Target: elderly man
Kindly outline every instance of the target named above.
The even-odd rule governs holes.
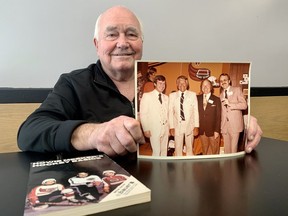
[[[96,64],[92,64],[86,68],[74,71],[67,74],[63,74],[55,85],[53,90],[39,108],[29,116],[19,129],[18,136],[18,144],[19,148],[25,151],[50,152],[72,152],[92,150],[97,150],[105,153],[110,156],[123,155],[128,153],[137,151],[137,143],[144,143],[145,140],[141,130],[140,123],[134,119],[135,114],[134,111],[135,88],[134,83],[134,61],[142,58],[143,40],[143,35],[141,25],[135,14],[125,7],[119,6],[115,6],[107,10],[98,17],[95,28],[94,42],[99,59]],[[251,143],[247,145],[247,149],[251,150],[257,146],[261,136],[260,129],[256,121],[253,121],[250,129],[252,138]]]

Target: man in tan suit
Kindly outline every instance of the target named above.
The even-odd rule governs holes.
[[[224,153],[233,153],[237,152],[238,143],[240,132],[242,132],[244,128],[244,125],[242,111],[243,110],[247,109],[247,103],[245,98],[240,87],[235,87],[231,86],[231,82],[229,74],[221,74],[219,78],[221,88],[222,91],[220,95],[220,98],[222,102],[221,128],[221,132],[224,140]]]
[[[198,134],[199,121],[198,104],[197,100],[196,93],[191,91],[188,91],[189,85],[187,77],[183,76],[179,76],[176,81],[178,91],[174,92],[169,95],[169,117],[170,135],[174,136],[175,142],[175,156],[183,156],[183,142],[185,138],[186,151],[186,155],[193,155],[193,148],[194,136]]]
[[[154,80],[154,85],[155,89],[147,93],[144,93],[142,98],[140,102],[140,119],[141,123],[144,133],[145,137],[149,138],[152,149],[152,156],[167,156],[167,149],[169,132],[168,121],[168,96],[162,93],[166,87],[166,81],[165,77],[161,75],[157,75]]]

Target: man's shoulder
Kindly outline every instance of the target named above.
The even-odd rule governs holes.
[[[196,93],[190,90],[187,90],[187,94],[191,95],[192,96],[196,96]]]
[[[163,94],[163,97],[168,99],[169,97],[165,94]]]
[[[213,94],[211,94],[210,98],[212,98],[216,100],[220,100],[221,99],[217,96]]]
[[[143,98],[145,95],[145,97],[149,96],[148,97],[153,95],[154,91],[150,91],[148,92],[144,92],[143,94]]]
[[[72,77],[77,76],[86,76],[92,74],[90,73],[95,71],[95,67],[96,65],[94,62],[92,65],[91,63],[88,67],[84,68],[76,69],[74,70],[69,73],[64,74],[62,75],[66,76],[64,75]]]
[[[230,91],[242,90],[241,89],[241,87],[235,86],[230,86],[229,89],[230,87]]]
[[[230,86],[230,92],[233,92],[235,94],[241,94],[242,92],[242,91],[241,87],[234,86]]]
[[[178,92],[171,92],[169,95],[169,97],[175,97],[177,93]]]
[[[93,80],[95,75],[95,64],[92,64],[85,68],[79,69],[77,69],[72,71],[68,73],[62,73],[58,81],[58,85],[60,83],[67,82],[71,83],[71,82],[75,84],[76,83],[84,83],[88,81]]]

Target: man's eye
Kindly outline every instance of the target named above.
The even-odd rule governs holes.
[[[114,33],[110,33],[106,35],[106,39],[109,40],[115,40],[118,36],[118,34]]]
[[[139,36],[137,35],[139,34],[131,33],[127,33],[126,36],[128,39],[133,40],[137,40]]]

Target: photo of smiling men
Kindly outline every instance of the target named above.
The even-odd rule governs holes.
[[[249,106],[249,87],[250,63],[216,62],[167,62],[145,61],[137,61],[137,70],[145,75],[149,67],[154,67],[157,71],[157,76],[161,75],[166,78],[165,95],[175,95],[179,90],[177,83],[179,77],[187,78],[185,81],[189,87],[189,91],[195,92],[197,99],[197,113],[199,120],[199,124],[193,126],[198,133],[191,133],[193,142],[183,140],[183,145],[176,150],[177,144],[176,145],[175,134],[171,134],[174,130],[169,130],[169,142],[167,146],[174,143],[175,151],[167,157],[172,158],[187,157],[196,158],[200,156],[209,158],[215,156],[220,157],[232,153],[241,153],[245,144],[244,125],[243,116],[249,113],[248,104]],[[231,122],[227,123],[227,119],[222,118],[227,115],[227,108],[229,113],[238,113],[238,119],[236,124],[240,126],[237,130],[238,136],[235,135],[229,144],[229,140],[233,131],[228,129],[229,123],[233,124],[234,120],[230,115]],[[138,153],[140,157],[152,156],[152,149],[149,139],[147,143],[140,145]],[[219,78],[223,74],[228,74],[230,81],[228,91],[228,99],[225,100],[225,91],[221,91],[225,86],[225,80],[226,76],[221,77],[221,82]],[[189,116],[185,121],[190,121],[196,116],[194,111],[194,114]],[[188,102],[192,101],[189,95],[186,98],[184,94],[184,101]],[[150,107],[156,111],[156,103],[150,103]],[[180,94],[179,99],[179,105],[174,105],[177,110],[181,110],[180,105]],[[168,104],[172,108],[172,97],[169,97]],[[233,96],[237,96],[237,100],[241,101],[241,106],[236,104],[236,98]],[[168,120],[168,127],[173,129],[173,125]],[[168,112],[168,117],[171,119],[172,112]],[[232,89],[237,89],[237,92],[231,93]],[[192,153],[190,148],[187,149],[187,145],[192,148]],[[164,155],[159,157],[165,157]]]

